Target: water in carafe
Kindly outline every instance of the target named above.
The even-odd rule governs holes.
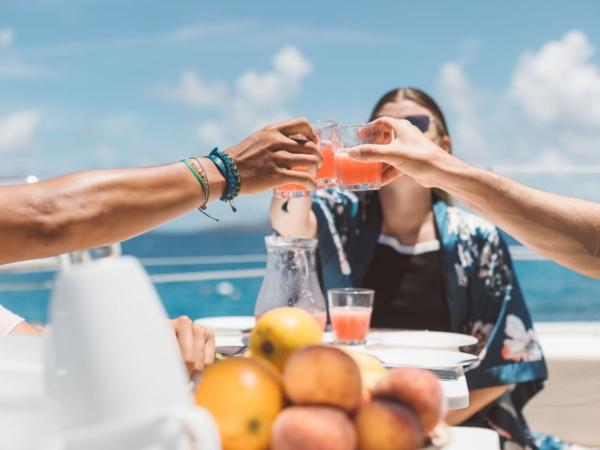
[[[267,249],[267,268],[263,283],[256,302],[255,315],[257,319],[268,310],[282,306],[287,306],[301,308],[313,316],[322,329],[325,329],[326,317],[326,309],[324,297],[319,284],[316,268],[316,252],[317,240],[284,236],[267,236],[265,240]]]

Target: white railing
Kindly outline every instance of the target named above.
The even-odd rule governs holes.
[[[266,269],[262,267],[222,270],[209,270],[154,274],[150,275],[151,280],[156,284],[165,283],[211,281],[240,279],[263,278]],[[266,260],[266,254],[248,254],[246,255],[225,255],[207,256],[171,257],[139,258],[143,265],[147,267],[166,266],[196,266],[220,264],[226,265],[237,264],[264,264]],[[61,266],[60,257],[50,258],[26,261],[0,266],[0,273],[8,273],[15,274],[20,273],[53,272],[59,270]],[[51,280],[36,282],[0,282],[0,292],[42,290],[51,289],[54,284]],[[544,260],[544,258],[534,253],[525,247],[521,246],[511,246],[510,250],[514,260],[521,261]]]

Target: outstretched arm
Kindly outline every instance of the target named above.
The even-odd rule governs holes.
[[[464,164],[450,164],[440,167],[440,176],[443,180],[440,187],[500,227],[533,250],[558,263],[589,276],[600,278],[600,204],[538,190],[520,184],[510,179]]]
[[[317,234],[317,220],[311,208],[312,200],[310,197],[287,199],[273,197],[271,202],[270,213],[271,223],[274,230],[283,235],[307,238],[315,238]]]
[[[199,184],[186,166],[179,162],[168,165],[148,168],[83,172],[69,175],[30,185],[5,187],[0,190],[0,246],[4,249],[0,253],[0,263],[42,257],[109,244],[131,237],[199,206],[204,198]],[[204,166],[212,171],[209,176],[211,192],[222,191],[224,180],[209,163]]]
[[[546,192],[524,186],[510,179],[472,166],[448,154],[424,136],[420,131],[405,120],[383,118],[377,120],[382,134],[387,135],[389,144],[360,146],[350,152],[351,157],[364,161],[380,161],[389,165],[384,178],[389,181],[402,174],[412,177],[423,186],[442,189],[497,225],[536,252],[565,266],[589,276],[600,278],[600,204]]]
[[[166,221],[199,207],[203,200],[203,193],[197,180],[184,164],[179,162],[156,167],[82,172],[52,179],[40,183],[0,188],[0,264],[52,255],[104,245],[126,239],[148,230]],[[239,168],[243,195],[259,192],[280,184],[293,183],[302,185],[310,189],[314,188],[315,182],[307,173],[292,171],[292,167],[303,165],[316,168],[321,158],[316,146],[317,138],[305,119],[297,119],[267,127],[227,151]],[[213,163],[206,159],[202,159],[210,187],[210,201],[222,196],[225,181]],[[308,142],[291,139],[295,135],[304,135]]]

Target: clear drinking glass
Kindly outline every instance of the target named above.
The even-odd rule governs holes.
[[[319,146],[323,159],[322,164],[317,173],[317,185],[318,189],[330,187],[335,185],[335,176],[336,178],[334,159],[334,154],[339,146],[339,139],[337,133],[337,123],[333,121],[318,121],[310,123],[319,138]]]
[[[267,249],[267,270],[255,305],[255,315],[257,319],[268,310],[282,306],[287,306],[301,308],[310,314],[324,331],[326,320],[326,309],[325,300],[318,279],[316,268],[316,252],[317,240],[284,236],[269,236],[265,238]]]
[[[315,190],[310,190],[301,185],[293,184],[288,184],[274,188],[274,197],[281,198],[294,198],[307,197],[311,196],[315,194]],[[307,172],[307,170],[302,168],[295,168],[292,170]]]
[[[343,344],[356,345],[362,345],[366,343],[366,337],[369,330],[375,292],[371,289],[340,288],[328,290],[328,296],[329,312],[335,336],[336,342]]]
[[[382,163],[366,163],[354,160],[348,157],[347,149],[353,147],[364,144],[375,143],[381,143],[378,141],[380,134],[376,125],[360,125],[342,126],[338,127],[338,132],[340,143],[340,147],[335,153],[335,163],[337,184],[341,190],[354,191],[379,190],[381,187],[381,181]]]

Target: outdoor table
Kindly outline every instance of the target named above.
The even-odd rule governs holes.
[[[448,403],[448,409],[459,409],[466,408],[469,404],[469,392],[465,375],[463,369],[459,368],[460,377],[456,380],[440,380],[442,391]],[[236,355],[244,352],[247,342],[245,333],[233,333],[230,331],[223,333],[216,331],[215,336],[217,351],[226,355]],[[366,350],[364,346],[356,346],[355,349],[364,351]]]
[[[461,376],[456,380],[445,380],[441,379],[439,380],[442,387],[443,394],[447,401],[448,409],[462,409],[469,406],[469,392],[465,374],[463,368],[459,367],[457,370]],[[372,328],[369,332],[386,331],[406,331],[401,329],[384,329]],[[359,350],[367,351],[367,348],[363,346]]]
[[[469,406],[469,391],[465,375],[462,367],[459,371],[460,375],[458,380],[440,380],[443,394],[448,403],[448,409],[462,409]]]
[[[453,380],[439,379],[442,388],[442,392],[447,402],[448,409],[462,409],[469,406],[469,392],[465,374],[462,366],[455,369],[460,375],[457,380]],[[352,346],[357,350],[368,353],[368,349],[364,346]]]
[[[448,445],[443,446],[440,450],[500,450],[499,435],[494,431],[489,429],[465,427],[451,427],[449,431],[450,437]]]

